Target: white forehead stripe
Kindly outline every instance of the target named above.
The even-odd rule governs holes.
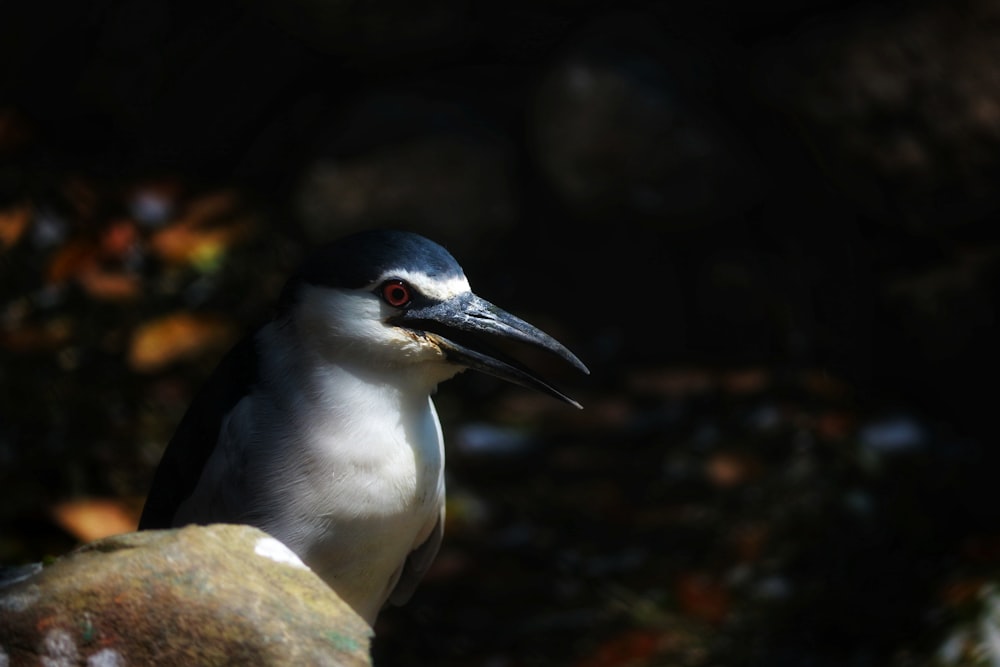
[[[472,290],[465,275],[444,277],[436,276],[430,276],[422,272],[406,270],[392,270],[380,277],[376,284],[389,279],[400,279],[412,285],[419,291],[432,299],[444,300]]]

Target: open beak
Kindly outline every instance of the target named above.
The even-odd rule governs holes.
[[[578,408],[580,404],[567,396],[519,362],[490,346],[489,339],[515,341],[548,350],[585,374],[589,374],[587,367],[563,345],[537,328],[470,292],[466,292],[450,299],[421,307],[412,307],[393,319],[394,324],[422,332],[442,349],[450,361],[526,387],[539,390]]]

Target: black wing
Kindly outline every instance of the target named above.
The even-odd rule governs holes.
[[[196,397],[182,419],[159,464],[139,524],[140,530],[172,527],[173,518],[180,504],[192,494],[197,485],[203,468],[216,446],[223,419],[250,390],[257,381],[258,371],[255,334],[242,340],[225,356]]]

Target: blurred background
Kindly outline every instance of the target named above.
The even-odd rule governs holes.
[[[612,667],[654,665],[1000,665],[1000,516],[996,487],[996,323],[1000,291],[1000,2],[993,0],[898,2],[520,2],[290,0],[166,0],[6,3],[0,38],[0,564],[56,557],[84,541],[132,528],[158,458],[190,399],[227,347],[266,317],[286,276],[309,246],[367,227],[414,229],[442,243],[460,260],[478,293],[553,333],[590,365],[592,377],[580,380],[543,356],[525,357],[586,406],[580,413],[540,395],[467,373],[441,387],[437,400],[448,447],[449,523],[442,553],[413,601],[378,621],[375,664]]]

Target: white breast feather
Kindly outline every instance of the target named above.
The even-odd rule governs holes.
[[[291,548],[365,618],[372,622],[390,592],[396,573],[408,554],[427,537],[438,518],[444,497],[444,452],[440,426],[430,395],[435,384],[458,371],[422,349],[413,353],[429,360],[406,369],[373,367],[352,362],[358,353],[349,346],[327,345],[331,331],[313,331],[324,344],[307,349],[296,342],[311,339],[300,328],[294,345],[289,331],[273,323],[258,333],[261,344],[273,350],[286,350],[286,355],[262,363],[260,383],[231,413],[192,497],[178,511],[177,522],[247,522],[262,528]],[[314,320],[300,325],[322,327],[325,323]],[[365,320],[329,318],[339,322]]]

